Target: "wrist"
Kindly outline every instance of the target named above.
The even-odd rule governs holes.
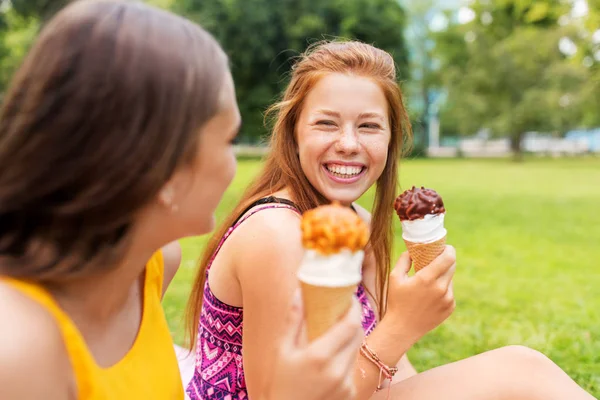
[[[394,341],[406,344],[408,348],[412,347],[419,339],[422,335],[418,334],[415,330],[413,326],[397,316],[393,313],[388,312],[384,315],[383,319],[379,322],[378,327],[381,326],[386,332]]]
[[[406,330],[406,326],[401,324],[395,318],[390,318],[388,313],[379,323],[376,328],[366,339],[369,346],[375,350],[383,362],[390,366],[396,365],[404,354],[410,349],[417,339],[412,333]]]

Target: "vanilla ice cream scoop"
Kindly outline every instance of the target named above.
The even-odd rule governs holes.
[[[364,257],[364,248],[367,242],[369,230],[365,222],[350,208],[335,204],[318,207],[303,214],[301,225],[302,231],[302,241],[305,252],[297,274],[302,292],[306,322],[308,339],[313,340],[322,335],[350,309],[357,286],[362,281],[362,265]]]
[[[360,250],[352,252],[348,249],[342,249],[339,253],[335,253],[330,255],[323,255],[314,250],[306,250],[299,270],[297,274],[299,280],[308,284],[317,286],[338,287],[356,285],[362,280],[362,264],[364,256],[364,251]]]
[[[402,229],[402,239],[418,243],[427,243],[434,242],[446,236],[447,235],[447,231],[444,226],[444,221],[445,213],[440,214],[428,214],[419,220],[407,220],[401,221]]]

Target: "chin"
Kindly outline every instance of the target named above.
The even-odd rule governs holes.
[[[352,184],[346,184],[332,183],[326,175],[317,178],[314,187],[330,202],[336,201],[344,205],[350,206],[354,202],[356,201],[369,189],[370,185],[367,185],[367,177],[363,176],[360,180]]]
[[[341,191],[335,190],[337,191],[325,191],[325,197],[331,202],[336,201],[344,205],[349,205],[356,201],[361,197],[362,193],[351,192]]]

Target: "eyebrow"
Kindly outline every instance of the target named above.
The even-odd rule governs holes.
[[[385,119],[381,114],[374,112],[365,112],[367,113],[362,113],[359,115],[359,119],[364,118],[374,118],[382,120],[386,120]]]
[[[367,112],[359,114],[358,118],[360,119],[365,118],[374,118],[382,120],[382,121],[386,119],[380,114],[375,112]],[[325,109],[321,109],[316,112],[322,114],[337,118],[340,118],[340,113],[339,113],[335,111]]]
[[[317,110],[317,114],[318,113],[326,115],[333,117],[339,118],[340,116],[341,115],[337,112],[330,110],[324,109]]]

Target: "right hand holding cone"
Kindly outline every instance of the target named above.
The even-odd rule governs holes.
[[[388,296],[388,306],[385,319],[393,321],[393,325],[398,327],[398,331],[411,338],[415,342],[428,332],[438,326],[451,315],[455,307],[455,302],[453,294],[452,281],[456,266],[456,252],[452,246],[446,246],[442,254],[435,259],[428,267],[419,271],[413,276],[409,277],[408,273],[411,267],[411,260],[408,252],[403,252],[390,277]]]
[[[269,380],[264,400],[351,400],[355,397],[356,391],[354,385],[354,370],[357,360],[356,356],[364,335],[361,324],[361,308],[357,300],[353,298],[350,310],[333,327],[317,339],[309,343],[303,335],[305,328],[305,324],[300,296],[296,296],[287,319],[286,332],[279,347],[272,375]]]

